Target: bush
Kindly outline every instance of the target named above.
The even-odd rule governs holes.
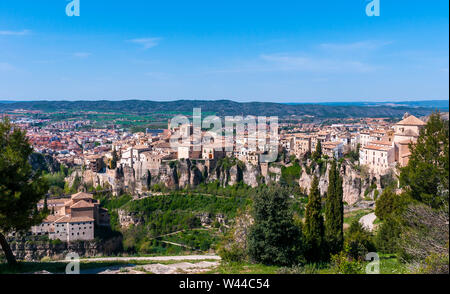
[[[52,259],[48,256],[43,257],[40,261],[40,262],[45,263],[52,261],[50,260]]]
[[[63,243],[60,239],[53,239],[55,240],[51,240],[51,244],[54,245],[59,245]]]
[[[339,274],[359,274],[363,273],[363,267],[361,262],[356,259],[354,259],[349,255],[350,253],[347,248],[346,250],[342,251],[338,254],[332,256],[331,259],[332,268],[334,273]]]
[[[372,234],[361,225],[358,220],[354,220],[351,224],[349,228],[345,237],[345,247],[349,256],[354,259],[359,260],[364,260],[367,253],[375,251],[375,247]]]
[[[246,260],[247,260],[247,255],[244,249],[239,246],[236,244],[231,244],[231,246],[230,247],[222,246],[219,248],[218,253],[222,260],[226,262],[242,262]]]
[[[437,254],[433,253],[426,258],[424,263],[418,267],[418,273],[423,274],[449,274],[449,255],[447,254]]]

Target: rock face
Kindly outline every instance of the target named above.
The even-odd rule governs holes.
[[[11,249],[18,260],[33,261],[39,261],[45,258],[56,259],[60,260],[64,259],[68,253],[76,253],[81,257],[107,256],[122,251],[122,237],[115,237],[104,241],[98,241],[94,240],[90,241],[80,241],[69,243],[64,242],[54,243],[48,241],[22,240],[10,242]]]
[[[270,168],[270,176],[263,177],[260,167],[248,163],[236,162],[230,165],[219,165],[216,161],[194,160],[185,159],[185,160],[163,162],[158,170],[144,170],[139,164],[135,164],[133,168],[126,166],[120,166],[113,170],[108,169],[103,173],[96,173],[89,170],[79,170],[75,171],[65,179],[71,187],[78,177],[85,184],[97,187],[98,185],[111,187],[113,191],[116,195],[126,191],[134,194],[144,192],[149,189],[152,185],[159,184],[171,189],[185,188],[189,186],[194,187],[202,183],[207,183],[218,181],[221,186],[233,185],[242,181],[246,184],[252,187],[256,187],[262,182],[276,181],[281,175],[281,168]]]
[[[139,225],[144,223],[144,221],[142,217],[137,215],[134,213],[128,212],[122,209],[120,209],[117,211],[118,215],[119,223],[122,228],[127,228],[131,225]]]
[[[369,175],[364,178],[361,177],[361,173],[357,170],[348,162],[344,161],[341,166],[340,173],[343,179],[343,199],[349,206],[361,200],[367,198],[373,198],[374,194],[374,190],[366,195],[366,191],[368,191],[371,183],[371,179],[375,179],[375,183],[378,188],[380,186],[379,179],[371,175]],[[330,165],[327,165],[326,172],[321,175],[318,166],[308,174],[306,171],[307,170],[304,165],[302,169],[302,174],[299,180],[300,187],[307,195],[311,186],[312,180],[315,174],[319,179],[319,189],[322,196],[326,194],[328,186],[328,178]]]
[[[143,170],[139,164],[135,164],[134,168],[121,166],[114,170],[106,169],[106,173],[95,173],[89,170],[73,172],[66,180],[71,186],[76,177],[80,177],[84,183],[89,184],[95,187],[99,185],[103,186],[108,185],[112,188],[115,194],[119,194],[125,191],[135,194],[139,194],[146,191],[154,184],[159,184],[171,189],[194,187],[202,183],[219,182],[221,186],[233,185],[242,182],[252,187],[256,187],[262,183],[278,182],[281,177],[281,166],[264,164],[256,166],[252,164],[239,162],[225,164],[214,161],[194,160],[184,160],[163,162],[158,170]],[[363,199],[373,199],[377,190],[381,190],[381,179],[370,174],[361,179],[361,172],[354,167],[349,162],[345,161],[341,164],[340,172],[343,179],[344,202],[351,205]],[[329,163],[321,172],[319,167],[309,168],[311,161],[307,161],[302,167],[302,173],[299,180],[299,185],[303,192],[308,193],[311,185],[313,176],[316,175],[319,179],[319,187],[321,194],[325,196],[328,186]]]
[[[200,221],[202,226],[206,227],[210,227],[213,223],[215,221],[219,223],[221,225],[225,227],[228,227],[227,222],[227,220],[224,214],[217,214],[214,216],[209,213],[201,213],[196,215]]]

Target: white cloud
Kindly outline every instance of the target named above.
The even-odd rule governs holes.
[[[393,42],[387,41],[365,40],[367,41],[360,41],[348,43],[324,43],[319,45],[323,49],[337,51],[345,51],[366,50],[374,50],[383,47],[392,43]]]
[[[131,42],[137,44],[142,45],[144,49],[149,49],[154,47],[158,45],[161,39],[162,38],[154,37],[152,38],[139,38],[128,40],[128,42]]]
[[[15,71],[16,69],[15,67],[8,63],[4,62],[0,62],[0,71],[8,72],[11,71]]]
[[[316,57],[300,56],[281,54],[270,54],[272,55],[263,54],[259,57],[276,70],[282,70],[286,71],[290,70],[295,71],[329,72],[367,72],[375,70],[377,68],[363,62],[354,60],[334,59],[320,58]]]
[[[0,36],[18,36],[27,35],[32,31],[28,30],[16,31],[4,30],[0,30]]]
[[[75,57],[80,58],[86,58],[92,55],[91,53],[87,52],[76,52],[72,55]]]

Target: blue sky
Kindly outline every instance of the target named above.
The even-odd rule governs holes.
[[[68,0],[0,0],[0,100],[150,99],[155,100],[194,99],[229,99],[241,101],[306,102],[344,101],[387,101],[449,99],[449,4],[447,0],[422,1],[414,0],[380,0],[381,16],[367,17],[364,10],[369,0],[322,1],[302,0],[255,1],[245,0],[209,1],[80,0],[80,17],[69,17],[64,13]]]

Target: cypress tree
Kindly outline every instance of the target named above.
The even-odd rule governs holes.
[[[320,140],[319,140],[316,145],[316,149],[314,153],[313,154],[313,159],[316,160],[320,159],[322,156],[322,148]]]
[[[119,160],[117,153],[115,148],[114,147],[112,154],[112,159],[110,165],[110,169],[116,169],[118,160]]]
[[[314,176],[310,191],[308,198],[308,202],[306,206],[305,219],[305,236],[308,248],[307,250],[306,259],[313,262],[321,261],[323,258],[323,248],[324,244],[323,240],[324,228],[324,222],[323,217],[321,213],[321,201],[319,187],[318,188],[319,182],[317,176]]]
[[[343,246],[343,196],[342,179],[337,168],[336,161],[333,161],[329,173],[329,182],[325,207],[325,236],[330,254],[335,254],[341,251]]]

